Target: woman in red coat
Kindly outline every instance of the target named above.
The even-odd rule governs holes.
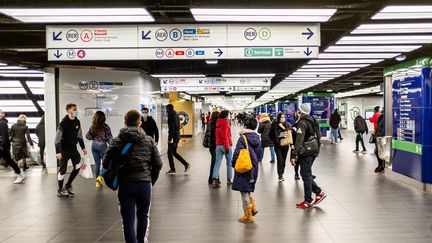
[[[224,110],[220,112],[219,117],[216,123],[216,158],[215,165],[213,171],[213,188],[220,188],[220,184],[218,181],[221,164],[223,158],[225,155],[227,167],[227,184],[230,185],[232,184],[232,179],[233,175],[231,162],[232,156],[232,148],[231,129],[229,119],[228,121],[229,112],[228,110]]]

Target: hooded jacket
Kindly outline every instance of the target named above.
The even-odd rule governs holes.
[[[354,123],[354,128],[357,133],[364,133],[364,132],[368,133],[368,127],[365,121],[365,119],[361,116],[359,115],[355,118]]]
[[[316,136],[317,142],[318,140],[318,144],[319,148],[321,145],[321,141],[320,143],[321,136],[318,122],[312,117],[310,115],[302,114],[296,125],[297,129],[295,136],[295,146],[292,152],[293,157],[297,157],[300,155],[299,152],[304,142],[308,141],[311,136]]]
[[[331,115],[330,120],[330,124],[331,128],[335,129],[339,128],[339,123],[341,122],[341,118],[339,114],[340,113],[335,112]]]
[[[180,120],[175,110],[169,110],[167,111],[168,115],[168,141],[174,140],[173,141],[175,142],[180,140]]]
[[[236,147],[233,154],[232,165],[235,169],[236,162],[240,152],[240,150],[247,147],[242,135],[246,136],[248,143],[248,148],[250,153],[253,166],[251,170],[245,173],[241,173],[235,172],[234,180],[233,181],[232,190],[243,192],[254,192],[255,186],[257,180],[259,167],[258,156],[260,153],[261,147],[259,135],[253,130],[245,129],[240,133],[240,137],[237,142]]]
[[[223,145],[226,150],[227,150],[232,146],[231,129],[229,121],[227,119],[219,118],[218,119],[216,123],[216,145]]]
[[[0,120],[0,148],[5,150],[9,151],[10,147],[9,132],[8,124],[8,120],[5,118],[1,119]]]
[[[28,141],[31,146],[33,146],[33,144],[29,131],[28,126],[27,126],[25,121],[19,120],[11,127],[11,132],[10,139],[13,145],[16,146],[26,146],[26,140]]]
[[[260,123],[258,129],[258,133],[261,134],[261,145],[262,147],[266,147],[273,146],[274,143],[272,138],[270,136],[271,129],[272,127],[272,121],[271,123],[270,119],[268,119],[261,122]]]
[[[76,118],[72,120],[67,114],[60,123],[57,131],[55,139],[56,153],[60,153],[64,151],[75,151],[78,150],[76,146],[78,142],[82,149],[85,149],[85,146],[82,133],[82,129],[80,123],[80,121]]]
[[[162,167],[162,162],[155,142],[151,137],[146,135],[142,129],[138,127],[125,127],[120,130],[119,135],[110,142],[103,161],[103,167],[109,169],[113,163],[120,163],[119,158],[122,150],[127,143],[132,143],[133,145],[124,157],[125,166],[119,170],[119,183],[133,181],[145,181],[155,183],[159,175],[159,172]]]

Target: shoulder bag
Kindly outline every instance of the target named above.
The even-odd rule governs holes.
[[[111,168],[110,168],[103,173],[102,176],[104,180],[104,184],[108,187],[113,190],[117,190],[119,186],[119,182],[118,179],[120,170],[124,167],[125,163],[124,159],[126,154],[131,150],[131,147],[135,144],[131,143],[127,143],[123,148],[119,157],[117,163],[111,163]]]
[[[235,171],[239,173],[243,173],[247,172],[251,170],[253,166],[251,157],[250,152],[248,147],[248,143],[247,139],[245,135],[242,135],[246,145],[246,148],[241,149],[239,153],[238,157],[236,161],[235,167]]]

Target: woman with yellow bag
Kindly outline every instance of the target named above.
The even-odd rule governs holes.
[[[279,182],[283,182],[285,180],[283,176],[285,171],[286,163],[287,158],[290,146],[293,142],[292,135],[292,129],[290,125],[286,120],[284,113],[278,113],[276,121],[272,125],[270,132],[270,136],[273,140],[274,145],[277,159],[277,166],[278,178]]]
[[[261,147],[259,135],[255,131],[258,123],[256,119],[251,117],[244,122],[244,128],[240,133],[240,137],[237,142],[233,157],[232,165],[235,169],[235,174],[232,189],[241,193],[241,198],[245,215],[238,220],[243,223],[253,222],[253,216],[257,214],[258,212],[252,193],[255,191],[255,186],[258,175],[259,154],[260,154]]]

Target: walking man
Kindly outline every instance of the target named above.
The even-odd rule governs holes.
[[[78,142],[85,156],[87,152],[84,144],[80,122],[77,117],[78,113],[77,108],[75,104],[67,104],[66,108],[67,114],[59,124],[55,140],[56,152],[56,157],[60,162],[60,168],[58,174],[58,192],[57,196],[62,197],[74,196],[74,193],[72,183],[78,174],[81,166],[80,162],[81,158],[80,154],[77,149],[77,144]],[[67,166],[69,160],[72,160],[73,170],[64,188],[63,187]]]
[[[20,184],[24,181],[25,177],[17,164],[12,158],[10,153],[10,149],[11,145],[9,138],[8,121],[5,117],[5,113],[1,110],[0,111],[0,158],[2,158],[8,166],[12,167],[17,176],[17,177],[14,183],[16,184]]]
[[[141,111],[141,128],[145,131],[146,135],[147,135],[153,138],[157,145],[159,141],[159,132],[158,127],[155,120],[154,120],[152,116],[149,115],[149,110],[147,107],[143,107]]]
[[[364,133],[368,134],[368,128],[365,119],[360,115],[359,115],[355,118],[354,123],[354,128],[357,134],[356,137],[356,149],[352,152],[357,153],[359,152],[359,143],[361,143],[363,149],[362,151],[363,153],[367,152],[366,147],[365,148],[363,137]]]
[[[309,103],[304,103],[299,106],[299,117],[297,123],[297,131],[294,149],[292,154],[291,163],[294,167],[298,163],[300,166],[300,172],[304,185],[304,201],[296,204],[297,207],[304,209],[317,205],[328,195],[318,186],[314,180],[314,177],[312,173],[312,166],[317,156],[318,156],[321,144],[320,141],[321,136],[319,131],[319,125],[317,121],[309,115],[311,111],[311,107]],[[315,200],[312,197],[312,192],[316,195]]]
[[[166,173],[170,175],[175,175],[176,171],[174,161],[174,156],[178,160],[184,165],[185,169],[185,173],[190,170],[191,166],[181,155],[177,153],[177,149],[180,138],[180,120],[172,104],[167,104],[166,108],[168,116],[168,151],[167,155],[169,160],[170,170]]]

